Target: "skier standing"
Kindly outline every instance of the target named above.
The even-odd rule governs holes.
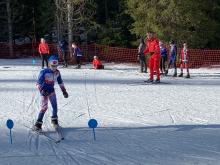
[[[166,68],[165,65],[167,58],[167,52],[166,48],[162,42],[159,42],[160,48],[161,61],[160,62],[160,70],[162,75],[166,72]]]
[[[180,64],[181,72],[179,76],[179,77],[183,77],[183,68],[185,67],[187,71],[187,73],[186,78],[190,78],[189,70],[188,65],[188,59],[189,61],[188,52],[187,44],[185,41],[183,44],[183,49],[181,51],[180,60]]]
[[[81,67],[81,62],[82,54],[80,48],[78,47],[76,43],[72,43],[73,52],[73,56],[75,57],[77,65],[76,69],[82,68]]]
[[[171,65],[173,65],[174,69],[174,72],[173,77],[177,77],[177,69],[176,64],[177,52],[177,48],[175,42],[172,40],[170,43],[170,55],[168,67],[165,74],[166,76],[168,73],[168,71]]]
[[[59,41],[59,47],[62,53],[63,58],[64,62],[64,66],[63,64],[64,67],[68,67],[67,58],[67,53],[68,55],[67,49],[68,51],[68,45],[67,41],[63,38],[63,40]]]
[[[42,61],[42,70],[44,67],[44,60],[46,63],[47,68],[48,66],[48,60],[50,51],[49,53],[49,47],[44,38],[41,38],[41,44],[40,42],[38,50],[40,55],[41,55]]]
[[[141,37],[140,42],[138,49],[138,59],[140,63],[140,72],[143,73],[143,72],[147,73],[147,67],[146,58],[144,54],[144,50],[146,49],[146,45],[144,41],[144,38]]]
[[[150,58],[148,62],[148,63],[150,70],[150,78],[146,81],[148,82],[150,82],[148,83],[153,82],[154,69],[156,72],[156,77],[157,77],[155,81],[155,83],[160,83],[160,73],[159,69],[160,57],[160,53],[159,42],[157,38],[155,36],[153,32],[148,32],[147,34],[147,38],[146,49],[144,50],[144,54],[150,56]]]

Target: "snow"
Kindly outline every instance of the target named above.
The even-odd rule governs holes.
[[[138,66],[129,64],[119,64],[111,63],[105,64],[105,70],[93,70],[89,64],[82,66],[82,69],[76,69],[72,66],[68,68],[59,67],[66,87],[69,94],[69,98],[65,99],[57,84],[56,91],[58,100],[59,114],[59,121],[63,129],[65,140],[58,144],[56,144],[48,138],[42,135],[39,136],[30,132],[28,127],[32,127],[36,119],[39,108],[39,94],[35,87],[36,80],[40,69],[40,61],[38,58],[35,65],[32,64],[32,59],[20,59],[10,60],[0,59],[0,98],[1,102],[0,119],[0,165],[22,165],[20,164],[42,165],[50,164],[59,165],[149,165],[220,165],[220,68],[213,68],[191,69],[191,79],[166,77],[161,78],[162,83],[157,85],[146,85],[143,81],[148,78],[148,74],[138,72]],[[57,138],[50,123],[51,108],[50,106],[44,118],[43,130],[47,131],[50,137]],[[98,126],[95,130],[96,136],[96,140],[93,139],[93,134],[92,129],[88,128],[88,120],[94,117],[98,122]],[[13,140],[13,144],[10,144],[9,131],[6,126],[6,121],[11,118],[14,122],[14,127],[12,130]]]

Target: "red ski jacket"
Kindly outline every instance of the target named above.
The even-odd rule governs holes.
[[[39,53],[42,54],[49,54],[49,48],[47,43],[40,43],[39,46]]]
[[[188,56],[188,49],[184,49],[184,47],[181,51],[181,53],[180,60],[184,62],[188,61],[189,57]]]
[[[159,41],[157,39],[153,38],[154,39],[147,40],[146,45],[146,50],[145,48],[144,53],[145,55],[149,54],[153,56],[150,57],[154,58],[158,58],[159,60],[160,56],[160,52]]]
[[[93,68],[96,69],[103,64],[102,63],[100,60],[96,59],[94,59],[93,62]]]

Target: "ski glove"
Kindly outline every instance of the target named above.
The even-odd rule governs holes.
[[[68,93],[65,91],[63,91],[63,94],[64,98],[68,98]]]
[[[154,53],[155,52],[149,52],[149,54],[151,57]]]
[[[46,96],[50,95],[49,94],[49,92],[44,89],[40,91],[41,95]]]

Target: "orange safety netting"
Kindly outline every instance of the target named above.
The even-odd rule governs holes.
[[[81,50],[83,53],[83,62],[91,62],[93,58],[95,55],[99,57],[102,61],[107,62],[133,63],[137,63],[137,49],[122,48],[116,47],[112,47],[104,45],[94,44],[89,44],[87,45],[80,45]],[[220,50],[211,50],[193,49],[189,49],[189,66],[190,68],[209,67],[220,67]],[[10,51],[8,44],[2,43],[0,43],[0,58],[12,58],[35,57],[39,57],[38,48],[38,44],[29,44],[17,45],[13,45],[13,55],[10,55]],[[50,52],[52,54],[58,54],[61,62],[63,58],[62,54],[57,45],[58,44],[49,44]],[[70,63],[74,63],[74,59],[70,53],[68,53],[68,60]],[[178,49],[178,52],[177,65],[179,65],[179,61],[180,49]]]

